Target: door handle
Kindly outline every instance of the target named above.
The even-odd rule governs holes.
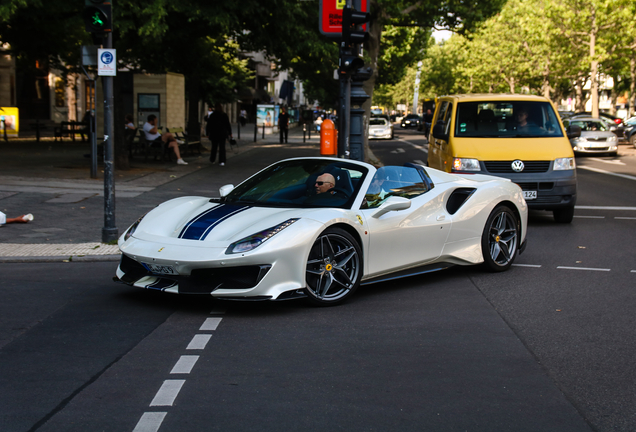
[[[436,219],[437,221],[441,221],[445,220],[445,215],[438,215]]]

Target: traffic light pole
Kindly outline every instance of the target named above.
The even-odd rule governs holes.
[[[114,148],[113,144],[114,134],[114,117],[113,113],[114,107],[114,81],[112,76],[102,76],[102,82],[104,93],[104,140],[103,144],[104,162],[104,226],[102,229],[102,243],[108,243],[117,240],[118,236],[118,230],[115,223],[115,200],[114,177]],[[113,48],[112,32],[108,32],[105,39],[105,48]]]

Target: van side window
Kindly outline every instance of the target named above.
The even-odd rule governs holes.
[[[443,101],[440,107],[439,114],[436,121],[436,124],[443,124],[444,128],[447,133],[449,132],[449,127],[451,118],[452,108],[452,104],[448,101]]]

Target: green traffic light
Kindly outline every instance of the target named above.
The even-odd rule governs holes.
[[[93,14],[92,19],[92,24],[101,27],[103,27],[104,23],[102,19],[100,18],[99,13],[100,12],[97,12]]]

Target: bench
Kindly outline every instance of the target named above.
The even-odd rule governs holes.
[[[201,154],[201,140],[190,140],[187,134],[183,128],[168,128],[167,131],[173,134],[179,143],[181,149],[183,147],[183,154],[189,154],[187,153],[193,154],[192,153],[195,148],[200,156]]]
[[[56,142],[59,136],[61,142],[64,136],[71,137],[74,142],[75,140],[75,135],[79,132],[82,136],[82,141],[84,141],[84,135],[88,135],[88,123],[71,121],[69,122],[61,122],[60,125],[54,128],[54,137]]]

